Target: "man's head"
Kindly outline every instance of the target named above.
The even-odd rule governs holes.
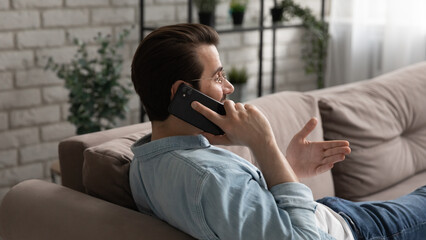
[[[206,89],[206,95],[209,89],[204,81],[192,81],[195,79],[203,79],[211,73],[211,69],[216,68],[214,74],[218,74],[222,66],[220,62],[216,47],[219,41],[218,34],[211,28],[207,26],[199,24],[179,24],[159,28],[148,35],[140,44],[134,56],[132,64],[132,79],[135,89],[139,96],[151,121],[164,121],[169,115],[167,108],[171,99],[172,86],[179,80],[187,82],[196,88],[202,91]]]

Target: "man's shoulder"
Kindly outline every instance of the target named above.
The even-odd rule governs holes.
[[[211,145],[202,135],[197,136],[184,136],[172,137],[135,146],[132,149],[135,154],[134,161],[140,163],[136,165],[144,166],[145,173],[152,172],[155,168],[161,174],[168,174],[180,172],[192,175],[202,175],[209,173],[221,172],[227,169],[232,169],[238,172],[238,168],[241,172],[254,171],[258,170],[255,166],[239,156],[228,150]]]
[[[204,171],[219,171],[223,169],[234,168],[242,166],[252,165],[237,155],[227,150],[217,147],[213,146],[209,146],[208,148],[188,150],[180,150],[174,151],[170,154],[175,154],[187,163],[192,164],[196,167],[201,169]]]

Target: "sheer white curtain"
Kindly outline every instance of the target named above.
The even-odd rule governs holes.
[[[370,78],[389,71],[418,62],[426,60],[426,0],[331,0],[330,25],[330,32],[331,36],[328,53],[326,77],[326,86],[336,85]]]

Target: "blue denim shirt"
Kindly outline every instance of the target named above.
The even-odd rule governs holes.
[[[311,190],[306,186],[300,183],[283,183],[268,189],[262,174],[255,166],[233,153],[223,149],[210,145],[207,139],[200,135],[198,136],[182,136],[170,137],[150,142],[149,138],[142,138],[131,147],[134,154],[134,159],[131,164],[129,177],[132,194],[139,210],[157,217],[198,239],[242,239],[246,240],[275,239],[331,239],[325,233],[318,229],[314,214],[317,203],[313,199]]]

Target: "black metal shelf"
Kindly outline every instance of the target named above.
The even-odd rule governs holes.
[[[232,33],[245,32],[256,31],[261,30],[261,27],[257,26],[249,26],[251,25],[246,26],[242,26],[222,25],[224,26],[219,26],[215,28],[216,32],[220,33],[218,34],[225,33]],[[277,24],[273,25],[263,26],[263,30],[281,29],[288,28],[297,28],[304,27],[300,24],[289,24],[285,25],[281,24]],[[144,26],[144,31],[152,31],[156,29],[158,27],[150,26],[146,26],[145,28]]]

